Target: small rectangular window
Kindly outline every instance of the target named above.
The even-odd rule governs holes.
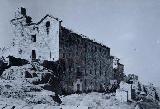
[[[87,84],[87,80],[85,78],[84,83],[86,87]]]
[[[77,67],[77,77],[81,77],[82,76],[82,72],[81,72],[79,67]]]
[[[95,52],[97,52],[97,47],[95,45]]]
[[[36,42],[36,35],[31,35],[31,38],[32,42]]]
[[[100,71],[100,77],[102,74],[101,69]]]
[[[21,14],[25,16],[26,16],[26,9],[22,7],[21,8]]]
[[[87,44],[85,42],[85,52],[87,52]]]
[[[69,67],[69,71],[71,71],[71,64]]]
[[[85,68],[85,76],[87,76],[87,72]]]
[[[52,54],[50,50],[50,59],[52,56]]]
[[[87,62],[87,60],[85,55],[85,61],[84,59],[85,62],[85,66]]]
[[[102,51],[100,47],[99,49],[100,53]]]
[[[90,69],[90,74],[92,74],[92,71]]]
[[[65,58],[65,53],[63,53],[63,58]]]

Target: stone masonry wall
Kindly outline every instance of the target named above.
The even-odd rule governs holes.
[[[63,27],[61,27],[60,42],[60,59],[64,61],[65,65],[65,69],[62,83],[63,85],[64,90],[68,92],[75,92],[78,90],[74,88],[74,83],[75,85],[76,81],[80,79],[81,83],[80,86],[82,86],[81,90],[79,90],[83,92],[90,91],[97,91],[104,90],[104,87],[109,84],[109,82],[112,78],[113,80],[113,60],[110,55],[110,48],[107,47],[91,40],[87,38],[77,34]]]

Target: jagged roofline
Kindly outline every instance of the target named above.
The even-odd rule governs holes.
[[[110,49],[110,47],[106,47],[108,46],[101,44],[103,43],[99,43],[95,41],[94,41],[88,37],[82,34],[79,34],[70,29],[66,28],[68,27],[61,26],[61,28],[66,30],[81,37],[82,39],[86,39],[87,40],[100,46],[103,46],[105,48]],[[110,54],[110,59],[114,59],[116,57],[111,55]],[[124,67],[124,65],[119,62],[119,65],[123,65]],[[120,60],[119,57],[118,59]]]
[[[10,20],[11,23],[15,21],[15,20],[19,20],[24,18],[25,17],[21,17],[19,18]],[[37,24],[35,23],[29,23],[31,24],[26,24],[26,26],[35,25]]]
[[[12,22],[16,20],[22,19],[24,17],[20,17],[20,18],[10,20],[10,22]]]
[[[90,39],[89,37],[82,34],[78,34],[78,33],[73,31],[73,30],[66,28],[68,27],[61,26],[61,28],[66,30],[73,34],[77,35],[83,39],[85,39],[89,41],[90,42],[95,43],[95,44],[103,47],[107,49],[111,49],[110,48],[103,44],[95,41],[94,39]]]
[[[39,22],[35,23],[31,23],[30,25],[38,25],[42,22],[44,22],[42,21],[48,17],[54,18],[56,20],[61,22],[63,21],[59,19],[55,17],[54,17],[51,15],[48,14],[42,18]],[[25,17],[19,17],[21,18],[13,19],[10,21],[13,22],[13,21],[23,19]]]
[[[35,24],[39,25],[42,21],[43,22],[44,19],[48,17],[54,18],[56,20],[62,22],[62,20],[57,19],[59,18],[54,17],[51,15],[47,14],[46,16],[41,19],[38,23]]]
[[[54,18],[56,20],[60,22],[61,22],[63,21],[51,15],[47,14],[45,14],[47,15],[43,17],[39,22],[35,23],[31,23],[30,25],[38,25],[43,22],[43,20],[47,18],[48,17]],[[92,40],[88,37],[84,35],[80,34],[81,37],[87,39],[92,42],[104,47],[108,49],[111,49],[105,45],[102,44]],[[80,35],[78,34],[70,29],[69,29],[65,27],[61,26],[63,28],[68,30],[69,31],[74,33],[75,34]],[[18,20],[24,18],[22,17],[19,18],[10,20],[12,21],[11,22],[15,20]],[[114,57],[115,56],[111,56],[109,57],[113,59]],[[123,64],[122,63],[122,65],[123,65]]]

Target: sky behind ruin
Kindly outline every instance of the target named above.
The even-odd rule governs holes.
[[[10,23],[9,21],[14,17],[14,12],[21,6],[27,8],[27,14],[31,16],[36,23],[43,17],[47,14],[50,14],[63,20],[62,25],[67,27],[71,29],[76,32],[86,35],[90,38],[102,43],[111,48],[111,54],[116,56],[121,59],[121,63],[125,64],[125,73],[127,74],[132,73],[137,74],[142,81],[147,81],[152,82],[156,84],[160,84],[160,61],[159,63],[160,50],[160,0],[0,0],[0,47],[7,45],[11,39],[14,36],[11,30]]]

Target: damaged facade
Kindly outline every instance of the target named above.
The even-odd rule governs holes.
[[[13,42],[13,45],[15,49],[13,55],[13,56],[31,61],[32,60],[38,59],[43,60],[55,60],[55,61],[59,59],[59,37],[60,21],[49,15],[47,15],[37,23],[33,23],[31,17],[26,15],[26,10],[25,8],[21,8],[21,10],[16,13],[15,17],[16,18],[11,20],[11,23],[13,27],[13,31],[15,35]]]
[[[62,26],[61,25],[61,20],[50,15],[47,15],[43,18],[37,23],[33,23],[31,17],[27,16],[25,8],[21,8],[16,14],[15,19],[12,19],[11,22],[15,35],[13,42],[14,53],[12,54],[13,56],[31,61],[39,60],[44,61],[44,60],[51,61],[58,61],[63,69],[61,73],[61,77],[60,81],[62,86],[62,90],[67,93],[81,92],[94,91],[104,91],[109,84],[110,84],[110,80],[114,80],[115,74],[113,67],[113,56],[110,55],[110,48],[106,46],[96,42],[82,35],[80,35]],[[120,68],[117,72],[121,74],[123,73],[123,68]]]
[[[121,60],[117,58],[114,58],[113,61],[113,65],[114,75],[114,79],[116,79],[118,84],[123,80],[124,80],[124,76],[125,76],[123,72],[124,72],[124,65],[119,62]]]
[[[106,85],[110,85],[109,84],[110,79],[113,79],[113,68],[112,64],[113,62],[113,58],[110,54],[110,48],[107,47],[91,40],[75,33],[63,27],[61,27],[60,47],[60,59],[64,60],[65,64],[65,70],[64,81],[62,81],[65,90],[69,91],[69,93],[73,89],[76,91],[97,91],[104,90]]]

